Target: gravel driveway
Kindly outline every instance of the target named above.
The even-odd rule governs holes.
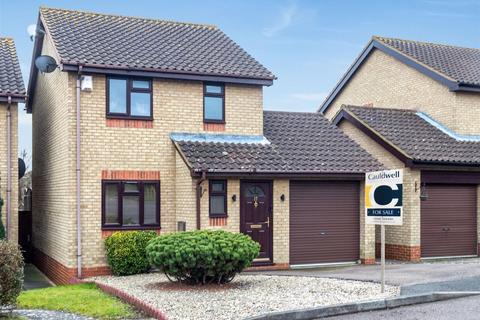
[[[99,282],[115,287],[126,292],[159,309],[170,319],[242,319],[246,317],[272,312],[329,305],[379,298],[396,295],[400,292],[397,286],[387,286],[385,295],[380,294],[380,285],[376,283],[313,277],[293,276],[238,275],[232,283],[221,286],[212,285],[203,287],[197,286],[193,287],[185,285],[170,283],[163,274],[156,273],[123,277],[98,277],[93,279]]]

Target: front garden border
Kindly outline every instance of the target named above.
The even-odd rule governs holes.
[[[133,306],[147,315],[154,318],[158,320],[167,320],[166,316],[162,311],[143,301],[121,290],[105,284],[95,281],[87,281],[89,280],[83,281],[83,280],[79,282],[88,283],[95,283],[100,290],[107,294],[114,296],[127,303]]]

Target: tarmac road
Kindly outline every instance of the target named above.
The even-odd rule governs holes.
[[[386,310],[360,313],[348,315],[325,318],[323,319],[334,320],[418,320],[480,320],[480,296],[474,296],[425,304],[422,304]]]

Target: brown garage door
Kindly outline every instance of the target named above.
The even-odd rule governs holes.
[[[422,257],[433,257],[450,256],[473,255],[477,255],[477,193],[475,185],[428,184],[426,186],[427,200],[421,201],[421,251]]]
[[[307,264],[355,261],[359,259],[359,186],[357,182],[318,181],[291,181],[290,186],[290,264]]]

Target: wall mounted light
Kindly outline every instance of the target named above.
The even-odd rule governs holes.
[[[231,198],[234,203],[237,199],[237,197],[235,193],[234,196],[233,194]]]
[[[280,199],[281,201],[285,201],[285,196],[283,193],[280,197]]]

